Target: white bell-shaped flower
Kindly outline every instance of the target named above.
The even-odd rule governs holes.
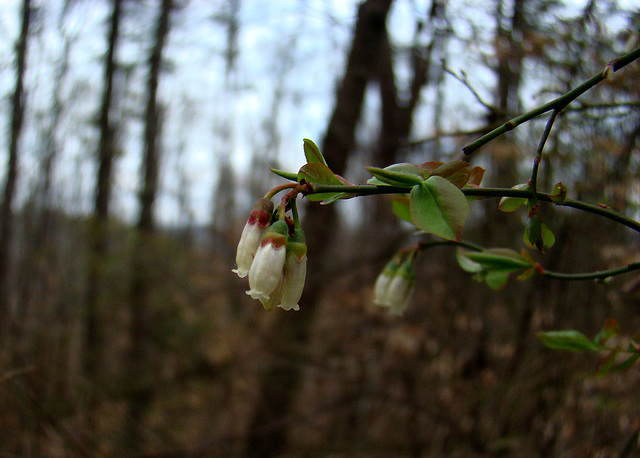
[[[379,275],[374,288],[374,303],[383,307],[388,307],[391,314],[400,315],[406,310],[412,299],[415,287],[415,274],[412,260],[407,260],[399,266],[394,259],[388,263],[383,272]]]
[[[389,261],[381,273],[377,277],[374,287],[374,304],[385,307],[391,306],[387,302],[386,292],[394,277],[399,267],[399,265],[395,258]]]
[[[306,278],[307,256],[307,248],[303,231],[296,227],[294,237],[287,243],[287,253],[285,263],[285,273],[281,299],[281,302],[277,305],[285,310],[293,310],[297,311],[300,309],[298,303],[302,295]]]
[[[272,225],[264,236],[256,253],[249,271],[249,282],[250,290],[246,293],[255,299],[268,300],[276,288],[282,277],[286,257],[287,235],[287,226],[286,222],[281,220],[276,222]]]
[[[244,226],[237,250],[236,259],[237,268],[231,270],[243,279],[248,274],[261,241],[268,229],[273,211],[274,206],[272,201],[263,198],[256,202],[247,222]]]

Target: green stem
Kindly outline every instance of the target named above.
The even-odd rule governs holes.
[[[312,194],[335,192],[342,192],[362,196],[384,194],[397,194],[408,193],[412,190],[412,185],[402,186],[389,186],[383,185],[379,186],[375,185],[338,185],[316,184],[308,183],[308,189],[304,193],[305,195]]]
[[[291,204],[292,215],[294,223],[294,227],[297,229],[301,228],[300,227],[299,218],[297,208],[297,199],[295,196],[294,198],[290,200]]]
[[[617,268],[606,270],[584,273],[578,273],[574,274],[562,273],[544,270],[541,273],[546,277],[561,280],[591,280],[604,279],[633,271],[640,270],[640,262],[631,263],[624,267]]]
[[[567,199],[562,203],[555,203],[555,205],[573,208],[607,218],[638,232],[640,232],[640,222],[613,211],[609,208],[591,204],[571,199]],[[495,188],[463,188],[462,192],[468,196],[495,197],[510,197],[531,198],[531,192],[527,190],[522,190]],[[545,193],[537,192],[536,196],[538,200],[550,203],[553,202],[550,195]]]
[[[368,185],[338,185],[310,184],[304,192],[305,195],[309,194],[339,192],[343,192],[359,196],[389,194],[405,194],[411,192],[411,187],[384,186]],[[566,199],[563,203],[555,203],[555,205],[573,208],[610,219],[640,233],[640,222],[615,212],[608,208],[579,201],[570,199]],[[472,196],[493,198],[498,197],[515,197],[527,199],[531,199],[531,191],[502,188],[486,188],[466,187],[460,190],[467,196]],[[537,192],[535,197],[540,201],[553,203],[550,195],[545,193]]]
[[[560,109],[554,109],[546,124],[543,134],[540,140],[534,161],[529,186],[532,196],[531,202],[532,206],[536,206],[538,202],[537,197],[537,181],[539,166],[542,159],[542,154],[547,140],[550,134],[553,125],[557,116],[560,112]]]
[[[610,74],[619,70],[640,57],[640,47],[625,55],[612,61],[608,64],[604,71],[598,73],[574,89],[551,101],[512,119],[506,122],[499,127],[463,147],[462,150],[465,155],[469,155],[479,148],[497,137],[534,118],[551,110],[561,110],[574,100],[597,84],[607,78]]]

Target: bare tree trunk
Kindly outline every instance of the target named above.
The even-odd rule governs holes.
[[[116,72],[116,51],[119,39],[123,0],[114,0],[108,34],[108,43],[104,66],[104,83],[99,118],[98,169],[95,188],[93,216],[89,237],[90,248],[86,300],[84,312],[84,349],[82,361],[82,371],[86,380],[93,385],[98,379],[97,374],[101,344],[98,325],[102,299],[101,292],[102,271],[104,266],[107,247],[107,234],[113,162],[116,155],[116,145],[115,138],[116,124],[113,119],[112,110],[114,95],[114,80]],[[89,441],[93,443],[94,423],[94,415],[96,406],[95,389],[89,389],[87,404],[87,426],[90,436]]]
[[[53,183],[53,176],[54,167],[58,157],[59,147],[57,135],[60,127],[60,121],[65,108],[62,96],[62,88],[68,74],[72,39],[63,33],[62,38],[64,44],[61,57],[56,67],[52,91],[51,118],[40,133],[42,147],[39,179],[34,197],[36,217],[34,232],[34,242],[29,244],[30,256],[27,268],[32,273],[27,273],[26,287],[27,291],[25,303],[37,296],[36,302],[43,303],[49,303],[50,296],[45,279],[52,269],[58,268],[53,258],[53,251],[51,246],[54,220],[52,212],[52,205],[51,194]],[[62,31],[64,20],[67,15],[70,0],[66,0],[63,9],[58,19],[58,29]]]
[[[332,170],[339,174],[344,173],[348,156],[355,144],[355,132],[360,116],[367,84],[375,73],[375,64],[386,33],[386,18],[393,0],[368,0],[359,6],[357,23],[344,77],[338,91],[334,108],[322,147],[323,154]],[[280,313],[273,327],[273,334],[267,339],[275,352],[286,358],[283,348],[304,347],[308,342],[316,311],[319,306],[324,288],[326,269],[329,262],[326,250],[329,245],[332,230],[338,222],[333,206],[312,205],[308,209],[304,224],[308,242],[309,270],[313,275],[309,276],[301,304],[301,312]],[[287,428],[283,418],[289,413],[301,376],[301,366],[277,364],[270,368],[261,381],[260,393],[250,426],[247,450],[247,456],[264,457],[278,455],[286,449]]]
[[[527,0],[513,0],[513,12],[510,17],[505,14],[505,0],[499,0],[497,5],[496,20],[496,54],[498,63],[495,69],[497,80],[495,103],[497,110],[488,115],[487,126],[503,122],[521,110],[519,92],[522,79],[522,62],[524,58],[524,40],[527,24],[525,13],[525,4]],[[516,139],[504,136],[493,142],[492,159],[490,181],[493,186],[507,187],[519,182],[518,167],[522,160]],[[506,289],[503,294],[507,303],[515,304],[509,310],[513,322],[517,324],[515,350],[508,371],[512,377],[523,360],[522,355],[526,347],[535,301],[518,299],[514,294],[522,295],[522,290],[518,293],[512,289]],[[490,218],[485,218],[479,231],[482,245],[490,245],[499,239],[504,246],[517,246],[522,243],[522,224],[509,215],[492,209]],[[464,377],[471,378],[478,376],[486,367],[490,360],[488,347],[492,337],[492,330],[488,324],[491,320],[486,309],[474,307],[473,314],[479,317],[482,324],[474,337],[475,342],[472,355],[465,366]],[[482,436],[480,424],[476,423],[474,432],[478,437]]]
[[[169,29],[170,14],[173,7],[173,0],[163,0],[156,23],[154,43],[148,59],[147,102],[145,113],[143,171],[144,176],[139,199],[140,211],[137,227],[136,241],[137,245],[133,254],[133,265],[131,283],[131,310],[130,349],[128,365],[129,384],[128,415],[125,432],[125,440],[128,451],[132,453],[138,452],[144,444],[143,430],[145,414],[152,397],[153,387],[153,373],[149,358],[148,346],[150,337],[149,302],[149,293],[153,286],[152,281],[149,277],[154,267],[149,261],[153,255],[155,226],[153,214],[158,185],[158,173],[161,150],[159,144],[163,115],[157,99],[158,86],[161,69],[162,57]]]
[[[2,205],[0,211],[0,323],[6,324],[10,315],[10,300],[11,292],[9,286],[9,264],[11,260],[10,252],[13,224],[12,208],[18,175],[19,143],[21,136],[25,110],[24,77],[26,66],[27,46],[31,16],[31,0],[23,0],[22,7],[22,17],[20,34],[16,49],[16,84],[12,99],[12,117],[7,167]]]
[[[64,42],[62,54],[55,73],[53,91],[52,89],[53,99],[51,110],[51,119],[43,135],[44,148],[41,169],[41,182],[39,192],[36,197],[41,215],[36,235],[37,245],[43,245],[47,235],[50,219],[50,194],[52,186],[52,175],[54,165],[57,159],[59,147],[56,135],[60,126],[60,120],[64,110],[61,92],[68,72],[72,38],[65,35],[63,38]],[[65,5],[58,21],[58,29],[63,30],[62,26],[68,10],[70,0],[66,0]]]
[[[443,57],[446,34],[440,24],[445,24],[445,3],[441,0],[434,0],[428,12],[429,24],[418,24],[415,39],[416,43],[412,49],[412,79],[405,91],[409,96],[407,101],[399,100],[399,92],[396,82],[393,60],[393,51],[386,32],[379,57],[376,77],[379,83],[381,100],[381,128],[376,147],[370,161],[377,166],[384,167],[397,161],[401,144],[405,143],[410,135],[415,110],[419,103],[422,90],[430,81],[430,75],[433,61],[438,65]],[[373,236],[377,247],[386,247],[398,234],[398,220],[393,215],[388,199],[376,198],[364,203],[372,208],[363,225],[364,235],[363,239],[369,245]],[[419,33],[431,33],[430,42],[425,46],[419,44]],[[376,229],[375,234],[371,230],[372,226]],[[434,50],[436,55],[434,60]]]

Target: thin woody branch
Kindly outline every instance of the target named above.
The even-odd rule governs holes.
[[[411,192],[411,186],[402,187],[396,186],[356,185],[328,185],[307,183],[305,189],[299,191],[304,195],[323,193],[342,192],[359,196],[389,194],[405,194]],[[571,199],[567,199],[561,203],[555,203],[555,205],[573,208],[610,219],[640,233],[640,222],[634,220],[616,212],[607,207]],[[502,197],[513,197],[529,199],[533,196],[530,190],[520,190],[508,188],[492,188],[466,187],[460,190],[467,196],[471,196],[491,198]],[[543,202],[554,203],[551,196],[546,193],[536,192],[536,198]]]
[[[610,62],[603,71],[595,75],[574,89],[551,101],[510,120],[462,148],[463,153],[468,156],[482,146],[501,135],[532,119],[552,110],[561,110],[584,93],[617,71],[634,61],[640,58],[640,47],[621,57]]]

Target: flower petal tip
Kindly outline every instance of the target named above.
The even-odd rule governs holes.
[[[244,270],[236,269],[232,269],[232,272],[237,274],[239,278],[244,278],[248,275],[248,271]]]
[[[299,311],[300,309],[300,308],[298,304],[292,305],[287,305],[279,304],[278,307],[279,307],[286,311],[294,310],[295,311]]]
[[[253,300],[254,299],[269,301],[269,297],[268,295],[264,295],[263,293],[259,291],[249,290],[250,291],[246,291],[246,294],[251,296]]]

